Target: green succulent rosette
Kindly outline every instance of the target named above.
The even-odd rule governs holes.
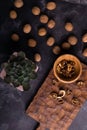
[[[37,75],[35,71],[36,67],[35,63],[28,59],[26,57],[24,52],[18,52],[17,55],[13,54],[11,56],[7,63],[4,63],[2,66],[3,70],[4,68],[6,72],[6,77],[5,75],[4,80],[8,83],[10,83],[14,85],[14,87],[17,87],[21,85],[23,86],[23,90],[28,90],[30,86],[29,83],[29,82],[31,79],[35,79]]]

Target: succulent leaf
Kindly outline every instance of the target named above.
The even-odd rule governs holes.
[[[29,88],[30,87],[28,82],[23,82],[22,86],[23,84],[23,88],[26,92]]]

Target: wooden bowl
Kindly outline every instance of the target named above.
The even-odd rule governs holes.
[[[68,54],[65,54],[57,58],[55,62],[53,67],[54,75],[60,82],[67,83],[71,83],[76,81],[81,76],[82,72],[82,67],[80,62],[78,58],[72,55]]]

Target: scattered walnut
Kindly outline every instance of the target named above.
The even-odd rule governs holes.
[[[80,105],[80,102],[78,98],[74,97],[72,99],[72,104],[75,105]]]
[[[67,50],[68,49],[69,49],[71,45],[67,42],[63,42],[65,43],[62,43],[62,48]]]
[[[75,36],[71,36],[68,38],[68,42],[72,45],[76,45],[78,41],[77,37]]]
[[[49,29],[50,28],[51,29],[55,27],[56,24],[54,20],[52,19],[50,20],[49,20],[47,25]]]
[[[32,11],[33,15],[39,15],[41,11],[39,7],[36,6],[32,8]]]
[[[52,81],[52,85],[58,85],[58,80],[57,79],[53,79]]]
[[[82,37],[82,42],[86,43],[87,41],[87,33],[85,33]]]
[[[61,50],[59,46],[54,46],[53,51],[54,54],[57,55],[59,54]]]
[[[11,35],[11,39],[16,42],[19,40],[19,35],[15,33]]]
[[[47,44],[48,46],[52,46],[55,42],[55,41],[54,37],[49,37],[47,40]]]
[[[63,104],[64,103],[64,99],[60,98],[58,100],[58,104]]]
[[[16,19],[17,18],[17,14],[15,10],[11,10],[9,15],[11,19]]]
[[[72,90],[71,89],[67,89],[66,91],[66,95],[71,95],[72,94]]]
[[[34,57],[34,58],[36,62],[40,62],[41,60],[41,55],[37,53],[36,53]]]
[[[24,3],[23,0],[15,0],[14,3],[15,7],[19,8],[23,7]]]
[[[40,28],[38,31],[38,35],[40,36],[44,36],[48,33],[47,32],[45,28]]]
[[[70,32],[71,31],[72,31],[74,27],[73,26],[71,22],[67,22],[65,25],[65,30]]]
[[[77,84],[77,86],[82,87],[85,85],[85,82],[81,80],[80,80],[76,82]]]
[[[58,99],[62,98],[66,95],[66,91],[64,90],[59,90],[59,92],[57,98]]]
[[[83,51],[82,55],[86,57],[87,57],[87,49],[86,47]]]
[[[29,39],[28,42],[28,46],[30,47],[34,47],[38,44],[37,43],[34,39]]]
[[[56,7],[56,3],[54,2],[48,2],[46,6],[47,9],[50,10],[54,10]]]
[[[44,24],[48,22],[48,16],[43,14],[43,15],[40,16],[40,22]]]
[[[58,92],[52,92],[50,93],[50,97],[51,97],[55,99],[57,99],[58,94],[56,93]]]
[[[32,28],[30,24],[25,24],[23,28],[23,32],[27,34],[28,32],[29,34]]]

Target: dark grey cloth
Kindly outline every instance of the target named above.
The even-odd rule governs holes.
[[[87,130],[87,100],[82,107],[76,118],[75,118],[70,127],[69,130]]]
[[[30,117],[28,117],[25,113],[25,109],[24,111],[25,107],[24,102],[23,102],[21,97],[22,95],[20,91],[16,90],[16,88],[12,87],[9,85],[5,83],[0,79],[0,130],[35,130],[36,126],[37,128],[38,123],[39,122],[37,122]]]

